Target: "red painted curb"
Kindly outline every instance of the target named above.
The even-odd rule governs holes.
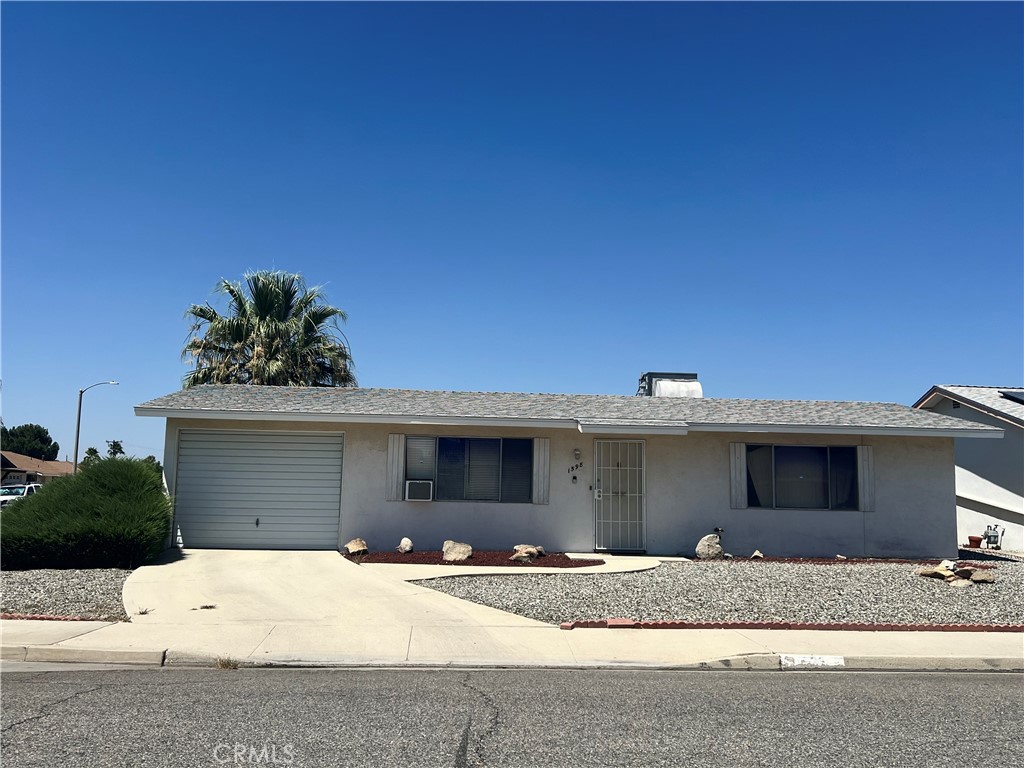
[[[837,622],[833,623],[732,621],[688,621],[678,620],[638,621],[626,618],[610,618],[605,620],[587,620],[562,622],[559,627],[564,630],[579,628],[687,629],[756,629],[785,630],[895,632],[1005,632],[1024,633],[1024,624],[913,624]]]
[[[60,616],[40,614],[0,613],[0,620],[35,620],[58,621],[101,621],[104,619],[98,619],[90,617],[74,616]]]

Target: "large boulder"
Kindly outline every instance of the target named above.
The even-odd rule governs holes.
[[[368,547],[366,542],[361,538],[354,538],[344,545],[348,554],[353,555],[368,554]]]
[[[724,559],[724,550],[721,544],[721,540],[718,533],[713,533],[705,536],[697,543],[695,550],[696,557],[701,560]]]
[[[413,543],[411,539],[407,537],[403,537],[398,546],[395,550],[400,553],[406,554],[410,553],[414,551]]]
[[[442,552],[444,561],[453,562],[463,561],[472,557],[472,548],[469,544],[465,543],[456,542],[452,540],[447,540],[443,543]]]

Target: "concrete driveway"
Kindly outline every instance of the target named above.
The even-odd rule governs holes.
[[[223,655],[258,661],[329,658],[343,655],[368,661],[409,655],[413,645],[412,628],[424,639],[438,631],[455,629],[463,638],[485,633],[490,641],[498,641],[508,629],[558,632],[550,625],[458,599],[362,567],[330,551],[183,550],[181,558],[135,570],[124,585],[123,601],[132,624],[121,626],[121,631],[138,643],[178,648],[187,659],[190,653],[209,656],[210,648],[224,648]]]

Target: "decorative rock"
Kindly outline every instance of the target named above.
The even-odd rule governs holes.
[[[707,535],[700,539],[695,549],[695,553],[698,559],[705,560],[722,559],[724,555],[724,551],[721,545],[721,540],[719,534],[713,533]]]
[[[521,561],[532,561],[540,556],[540,551],[535,547],[528,545],[516,545],[514,549],[514,553],[510,560]]]
[[[520,544],[514,546],[513,550],[517,553],[524,551],[528,551],[533,550],[533,557],[543,557],[547,555],[543,547],[538,545],[532,545]]]
[[[759,550],[755,550],[750,557],[750,559],[763,559],[764,557],[763,553]]]
[[[945,579],[949,577],[955,577],[955,574],[947,569],[939,567],[923,567],[916,571],[917,575],[927,577]]]
[[[939,563],[938,567],[946,569],[950,571],[955,571],[957,566],[955,561],[948,560],[944,560]]]
[[[369,551],[366,542],[361,538],[354,538],[344,545],[349,555],[353,555],[368,554]]]
[[[839,561],[843,561],[849,559],[845,556],[840,554],[835,555],[835,559]]]
[[[963,579],[954,576],[953,580],[948,580],[949,586],[954,587],[969,587],[974,585],[975,583],[968,579]]]
[[[443,545],[442,550],[444,561],[452,562],[463,561],[472,557],[472,548],[469,544],[446,540]]]
[[[996,580],[995,575],[992,571],[986,570],[976,570],[970,577],[970,581],[974,583],[995,583]]]
[[[396,550],[400,553],[406,554],[414,551],[413,543],[412,540],[407,537],[403,537],[400,542]]]
[[[977,569],[970,567],[962,567],[955,570],[955,575],[960,578],[966,579],[970,579]]]

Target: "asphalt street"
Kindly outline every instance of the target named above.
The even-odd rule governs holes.
[[[458,670],[79,669],[5,664],[2,676],[2,755],[4,767],[285,765],[300,766],[656,766],[909,766],[1018,764],[1024,749],[1024,677],[1011,673],[901,674],[827,672]]]

